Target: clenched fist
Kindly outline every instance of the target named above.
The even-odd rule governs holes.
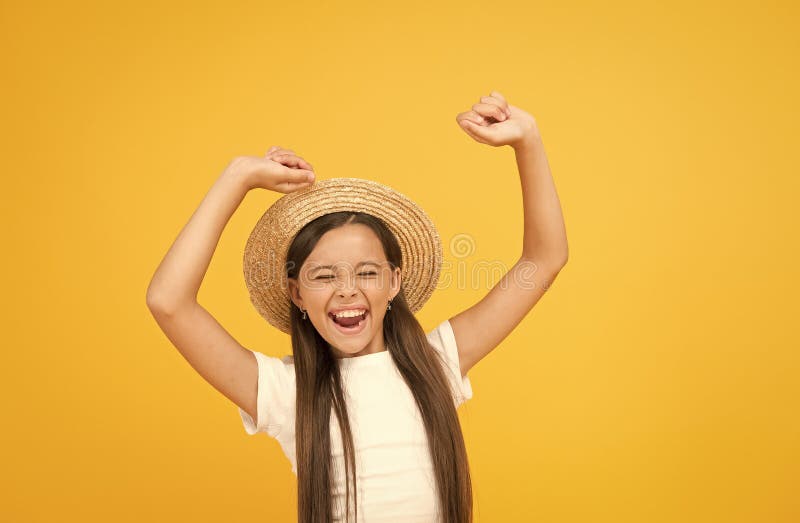
[[[457,114],[456,120],[462,129],[470,136],[478,142],[494,146],[510,145],[515,148],[522,144],[527,138],[536,137],[539,132],[534,117],[523,110],[508,103],[501,93],[492,91],[490,96],[481,97],[480,102],[473,105],[472,110]]]

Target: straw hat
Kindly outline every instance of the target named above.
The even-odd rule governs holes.
[[[323,215],[340,211],[357,211],[370,214],[382,220],[398,240],[402,254],[402,270],[405,298],[412,312],[419,310],[430,297],[438,281],[442,263],[442,248],[440,238],[433,222],[419,206],[402,194],[387,186],[371,180],[352,178],[334,178],[315,181],[311,186],[285,194],[269,207],[254,227],[245,246],[244,257],[244,275],[251,301],[262,317],[283,332],[290,333],[290,309],[293,305],[289,297],[288,282],[285,269],[287,250],[298,231],[311,221]]]

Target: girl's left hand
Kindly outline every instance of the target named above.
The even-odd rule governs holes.
[[[523,110],[508,103],[501,93],[492,91],[490,96],[481,97],[479,102],[472,106],[472,110],[458,114],[456,120],[464,131],[478,142],[494,146],[510,145],[515,148],[520,145],[528,138],[532,138],[540,135],[534,117]]]

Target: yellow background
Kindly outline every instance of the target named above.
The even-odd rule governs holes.
[[[517,329],[470,373],[475,396],[460,409],[474,480],[476,522],[800,522],[800,455],[798,305],[798,7],[794,2],[568,2],[238,3],[1,3],[4,251],[2,276],[4,333],[1,521],[294,521],[295,479],[276,440],[245,434],[236,406],[201,379],[163,335],[145,306],[145,291],[156,266],[222,169],[237,155],[262,155],[273,144],[294,150],[314,165],[320,178],[356,175],[389,184],[421,204],[440,228],[447,263],[515,262],[522,241],[522,198],[512,149],[478,144],[460,129],[454,119],[494,89],[537,118],[565,215],[571,259],[549,291]],[[225,229],[198,299],[245,346],[277,357],[290,352],[289,337],[266,324],[249,302],[241,271],[243,244],[259,216],[280,195],[260,190],[248,195]],[[475,302],[489,290],[484,284],[439,288],[418,316],[427,330]],[[473,239],[475,252],[456,259],[447,242],[460,233]]]

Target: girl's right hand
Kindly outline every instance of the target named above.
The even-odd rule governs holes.
[[[295,154],[294,151],[274,146],[269,149],[264,157],[242,156],[234,158],[226,169],[242,179],[248,190],[256,188],[262,188],[283,193],[287,193],[308,187],[313,183],[315,176],[312,166],[303,159]]]

